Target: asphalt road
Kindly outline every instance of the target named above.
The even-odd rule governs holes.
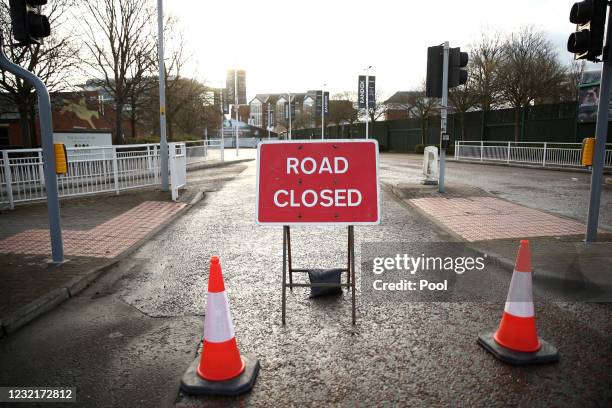
[[[524,168],[461,162],[449,160],[447,164],[446,178],[447,182],[465,184],[477,187],[511,201],[531,207],[570,217],[585,223],[587,218],[590,188],[590,174],[582,172],[574,172],[551,170],[536,168]],[[410,180],[418,180],[422,178],[422,155],[384,154],[381,157],[381,167],[383,176],[387,181]],[[605,185],[602,190],[600,213],[600,226],[612,230],[612,185]]]
[[[259,227],[254,223],[255,168],[252,162],[241,174],[228,171],[199,204],[84,292],[0,342],[0,385],[68,385],[77,387],[78,406],[168,406],[191,407],[216,406],[375,406],[395,404],[405,406],[527,406],[609,406],[612,396],[612,318],[608,305],[570,304],[537,304],[539,334],[558,347],[563,359],[556,365],[522,368],[510,367],[497,361],[476,345],[477,333],[494,329],[500,320],[510,273],[491,265],[487,285],[503,294],[497,303],[442,303],[409,301],[377,302],[361,297],[358,284],[358,325],[350,324],[350,299],[346,294],[333,299],[309,300],[307,289],[297,289],[289,296],[287,326],[280,325],[281,261],[281,227]],[[179,379],[194,357],[202,332],[209,256],[220,255],[240,350],[259,356],[262,368],[253,391],[238,398],[193,398],[179,393]],[[410,242],[446,241],[449,237],[384,191],[382,225],[356,228],[357,261],[363,242]],[[345,264],[346,231],[340,228],[294,228],[292,234],[295,265],[331,267]],[[404,177],[401,158],[383,158],[382,177],[388,180]]]

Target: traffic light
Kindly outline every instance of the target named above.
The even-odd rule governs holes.
[[[604,31],[606,16],[607,0],[585,0],[573,4],[570,13],[570,22],[577,25],[577,31],[571,34],[568,40],[567,47],[568,51],[575,54],[575,59],[584,59],[595,62],[599,62],[603,49]]]
[[[41,44],[43,38],[50,35],[50,25],[47,16],[40,13],[40,7],[48,2],[45,0],[9,0],[11,20],[14,39],[22,45],[37,44]]]
[[[444,47],[440,45],[436,46],[428,47],[427,56],[427,65],[426,88],[426,97],[442,98],[442,84],[443,62],[443,53]]]
[[[466,83],[468,78],[468,73],[466,68],[468,63],[468,53],[464,52],[461,52],[459,47],[455,48],[449,48],[449,64],[448,87],[452,88]]]
[[[426,93],[427,97],[442,98],[443,62],[444,46],[438,46],[428,47],[427,64]],[[468,54],[465,52],[461,52],[459,47],[455,48],[449,48],[448,81],[448,89],[467,83],[468,75],[466,67],[468,63]]]

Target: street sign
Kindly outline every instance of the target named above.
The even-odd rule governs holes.
[[[238,98],[237,102],[239,105],[243,105],[247,103],[246,98],[246,74],[245,70],[232,70],[227,70],[226,81],[226,88],[228,92],[229,102],[231,104],[235,104],[235,89],[237,92]],[[234,83],[236,78],[236,84]]]
[[[366,105],[366,75],[361,75],[363,76],[359,76],[358,87],[358,108],[361,109],[365,109]]]
[[[367,80],[368,84],[367,90],[368,94],[366,99],[366,75],[360,75],[358,83],[358,109],[366,109],[366,100],[369,108],[374,108],[376,105],[375,80],[375,76],[368,76]]]
[[[375,108],[376,106],[375,82],[375,76],[368,76],[368,107],[371,108]]]
[[[380,220],[380,198],[378,174],[378,144],[376,140],[329,140],[327,141],[263,141],[258,146],[257,169],[257,208],[256,222],[261,225],[312,225],[329,224],[352,225],[371,225],[378,224]]]
[[[329,113],[329,92],[324,92],[323,95],[323,109],[324,115],[328,115]]]
[[[291,105],[291,119],[295,121],[296,115],[296,102],[292,100]],[[284,105],[284,120],[287,121],[289,120],[289,102],[285,102]]]
[[[222,104],[222,112],[225,116],[225,114],[229,114],[229,96],[227,88],[225,89],[223,89],[221,94]]]

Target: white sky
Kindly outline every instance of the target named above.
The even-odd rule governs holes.
[[[191,58],[185,74],[194,76],[214,86],[224,84],[226,70],[234,67],[247,69],[247,91],[249,100],[256,93],[279,92],[297,92],[321,88],[325,83],[331,92],[356,91],[357,77],[369,64],[374,66],[373,72],[377,77],[377,85],[387,96],[398,90],[408,90],[417,87],[425,77],[427,47],[449,40],[451,45],[466,48],[486,29],[510,32],[528,23],[545,32],[558,48],[561,61],[569,63],[572,57],[565,49],[567,37],[575,29],[568,19],[571,6],[575,0],[462,0],[447,1],[371,0],[312,0],[304,1],[280,0],[164,0],[164,11],[178,17]]]

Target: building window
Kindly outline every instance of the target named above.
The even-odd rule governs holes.
[[[259,127],[263,126],[262,125],[262,107],[261,102],[257,101],[256,101],[251,104],[251,115],[253,118],[253,125]]]

